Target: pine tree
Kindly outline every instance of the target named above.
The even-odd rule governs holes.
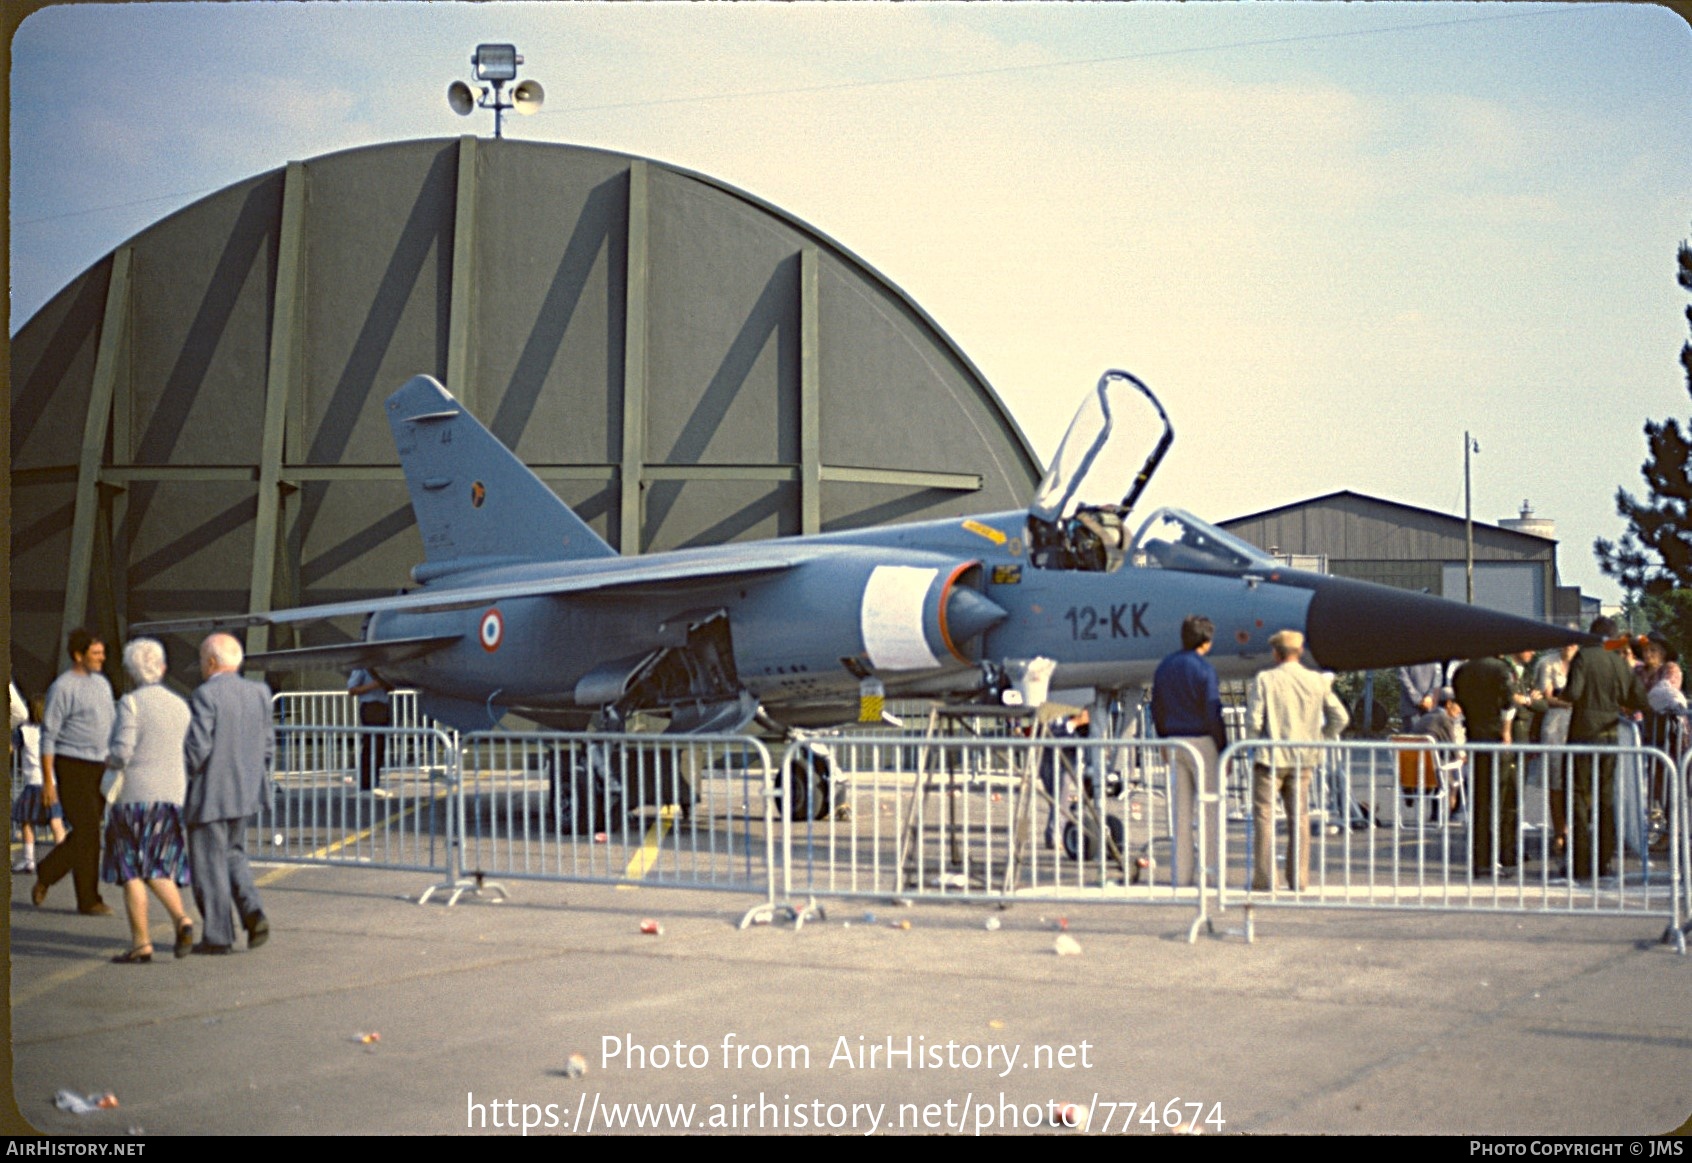
[[[1685,430],[1672,418],[1660,423],[1648,421],[1644,427],[1650,457],[1640,468],[1649,492],[1643,501],[1621,488],[1617,492],[1617,511],[1629,524],[1618,544],[1599,537],[1593,546],[1602,572],[1618,581],[1629,594],[1662,598],[1676,590],[1692,590],[1692,462],[1692,426]],[[1678,249],[1678,282],[1683,289],[1692,294],[1692,246],[1683,240]],[[1687,380],[1688,393],[1692,396],[1692,340],[1684,344],[1679,357]],[[1686,309],[1688,324],[1692,328],[1692,305]]]

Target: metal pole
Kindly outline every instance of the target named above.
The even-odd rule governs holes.
[[[1466,567],[1466,600],[1468,604],[1474,604],[1474,548],[1472,514],[1470,474],[1470,455],[1472,439],[1468,431],[1465,431],[1464,438],[1465,513]]]

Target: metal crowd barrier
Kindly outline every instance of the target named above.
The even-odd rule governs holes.
[[[763,895],[773,907],[775,830],[770,758],[764,745],[751,737],[483,732],[461,737],[461,797],[462,871],[478,879],[491,876],[710,889]]]
[[[322,691],[285,691],[272,694],[273,720],[280,726],[359,728],[358,701],[343,689]],[[390,692],[390,727],[405,730],[436,730],[455,737],[457,733],[422,714],[415,690],[401,689]],[[410,740],[421,736],[403,735],[395,737],[389,745],[399,750],[394,760],[401,764],[427,762],[427,755],[413,756],[409,753]],[[355,736],[342,736],[338,741],[341,746],[357,747]],[[341,756],[336,759],[341,762],[352,762],[351,757]]]
[[[1253,817],[1231,835],[1221,811],[1211,825],[1223,829],[1225,873],[1218,888],[1217,911],[1244,904],[1250,940],[1254,907],[1408,909],[1630,916],[1665,920],[1664,938],[1684,953],[1688,903],[1688,834],[1685,822],[1686,770],[1659,749],[1634,744],[1553,746],[1470,743],[1457,747],[1426,742],[1361,742],[1277,744],[1256,740],[1231,744],[1221,759],[1230,788],[1255,786],[1255,766],[1307,768],[1304,798],[1305,826],[1290,822],[1280,797],[1271,809],[1275,827],[1262,833]],[[1667,815],[1680,823],[1653,843],[1645,810],[1653,784],[1668,797]],[[1308,845],[1308,877],[1296,885],[1302,862],[1287,859],[1289,844]],[[1502,823],[1509,799],[1516,803],[1518,824],[1512,831]]]
[[[1227,908],[1244,906],[1249,940],[1257,907],[1401,909],[1602,915],[1664,919],[1664,937],[1683,953],[1692,899],[1692,827],[1686,804],[1692,761],[1632,742],[1610,747],[1376,742],[1300,743],[1314,758],[1301,806],[1306,826],[1288,831],[1284,803],[1271,807],[1275,827],[1260,835],[1251,810],[1254,760],[1274,755],[1266,740],[1233,741],[1222,756],[1220,785],[1202,789],[1190,824],[1181,818],[1175,755],[1198,756],[1188,743],[1152,739],[1041,739],[881,732],[810,737],[787,746],[778,765],[758,740],[738,737],[486,732],[463,736],[420,727],[300,726],[278,727],[275,808],[258,820],[248,850],[282,862],[356,864],[440,874],[430,892],[505,891],[488,877],[649,884],[755,894],[764,900],[747,921],[798,898],[1100,901],[1186,907],[1195,912],[1190,938]],[[1477,791],[1492,805],[1515,796],[1519,825],[1475,831]],[[1309,848],[1309,876],[1295,891],[1285,878],[1287,844],[1296,833]],[[361,749],[379,738],[384,746],[379,793],[360,789]],[[1188,882],[1176,884],[1176,839],[1200,852]],[[342,713],[301,699],[288,708],[288,718]],[[1572,861],[1581,824],[1594,839],[1585,865]],[[1265,845],[1272,877],[1253,887],[1258,845]],[[1475,862],[1480,839],[1504,873]],[[1597,863],[1613,850],[1617,868]],[[800,923],[809,912],[784,905]]]
[[[445,732],[420,728],[365,728],[285,725],[277,728],[272,772],[274,806],[256,817],[247,849],[253,856],[285,863],[357,864],[398,870],[445,871],[449,863],[454,798],[459,768],[457,745]],[[379,786],[371,791],[360,787],[360,748],[367,739],[374,750],[380,740]]]
[[[281,691],[272,695],[273,712],[279,725],[310,726],[358,726],[357,699],[344,690],[321,690],[317,691]],[[401,728],[443,728],[421,712],[416,690],[400,689],[390,692],[391,726]]]
[[[1014,899],[1068,901],[1127,900],[1195,908],[1194,936],[1206,915],[1206,871],[1199,860],[1192,884],[1176,885],[1166,859],[1172,835],[1182,832],[1170,786],[1176,752],[1200,759],[1190,744],[1177,741],[1053,739],[1024,740],[863,734],[803,740],[788,746],[779,768],[782,888],[788,896],[1003,901]],[[1203,830],[1210,825],[1202,801],[1189,824],[1203,852]]]

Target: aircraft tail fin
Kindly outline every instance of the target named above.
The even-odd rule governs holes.
[[[428,561],[439,564],[465,559],[485,561],[590,559],[617,556],[613,550],[434,378],[414,376],[386,400],[388,417]]]

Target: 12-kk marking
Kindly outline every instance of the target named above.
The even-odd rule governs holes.
[[[1149,607],[1149,603],[1111,605],[1106,613],[1091,607],[1071,607],[1063,616],[1070,622],[1072,640],[1093,641],[1108,635],[1110,639],[1151,637],[1142,619]]]

